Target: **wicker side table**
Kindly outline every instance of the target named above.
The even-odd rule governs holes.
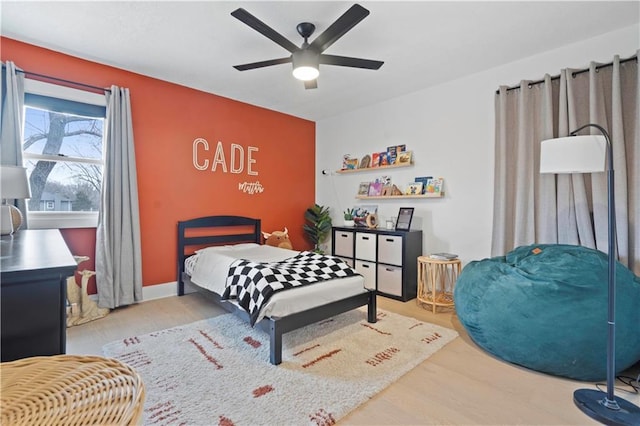
[[[431,305],[433,313],[436,313],[437,307],[454,307],[453,293],[453,289],[458,276],[461,270],[461,259],[445,260],[434,259],[426,256],[420,256],[418,259],[418,272],[417,297],[418,303]]]
[[[0,398],[1,408],[0,425],[85,425],[89,424],[104,425],[127,425],[136,424],[141,421],[145,391],[141,378],[131,367],[115,359],[93,356],[58,355],[46,357],[33,357],[0,364],[1,384],[1,393]]]

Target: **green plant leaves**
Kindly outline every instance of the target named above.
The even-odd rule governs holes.
[[[306,210],[304,215],[305,219],[308,223],[304,224],[303,227],[304,231],[310,242],[314,243],[314,251],[321,252],[318,246],[326,240],[332,228],[332,223],[329,208],[316,204]]]

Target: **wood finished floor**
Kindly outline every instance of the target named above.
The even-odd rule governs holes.
[[[434,314],[418,305],[415,300],[403,303],[378,296],[378,308],[417,318],[424,321],[455,329],[461,335],[448,345],[340,421],[340,425],[586,425],[597,424],[575,407],[572,400],[573,391],[580,388],[594,388],[593,384],[558,378],[517,367],[496,359],[477,347],[470,339],[452,311]],[[172,297],[150,301],[112,311],[106,318],[67,329],[67,353],[102,355],[101,348],[106,343],[123,338],[184,324],[220,314],[225,312],[198,294],[191,294],[183,297]],[[640,406],[640,396],[617,391],[616,394]],[[640,370],[640,364],[628,372],[636,377]]]

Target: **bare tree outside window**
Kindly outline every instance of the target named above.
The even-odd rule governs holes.
[[[103,119],[86,117],[25,107],[24,152],[24,163],[28,170],[32,194],[29,204],[29,211],[98,211],[99,207],[103,165],[102,148]]]

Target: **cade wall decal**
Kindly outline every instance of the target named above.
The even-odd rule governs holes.
[[[208,170],[211,163],[211,171],[216,172],[219,165],[224,173],[228,172],[223,143],[218,141],[215,151],[211,157],[209,144],[207,140],[203,138],[196,138],[193,142],[193,166],[198,170]],[[241,145],[233,143],[230,146],[230,159],[229,170],[231,173],[240,174],[244,172],[245,168],[245,148]],[[249,145],[246,149],[246,174],[258,176],[258,172],[251,167],[258,162],[253,158],[255,153],[260,149]]]
[[[194,168],[202,171],[211,169],[211,172],[217,172],[219,165],[224,173],[242,174],[245,170],[246,165],[246,175],[258,176],[258,172],[252,168],[257,162],[253,155],[260,150],[257,147],[249,146],[246,149],[246,163],[245,160],[245,148],[241,145],[233,143],[230,144],[230,158],[229,167],[227,167],[227,160],[225,156],[224,146],[222,142],[218,141],[215,151],[212,156],[208,141],[203,138],[196,138],[193,142],[193,153],[192,160]],[[252,195],[264,192],[264,188],[259,181],[251,182],[244,181],[238,184],[238,190],[247,194]]]

